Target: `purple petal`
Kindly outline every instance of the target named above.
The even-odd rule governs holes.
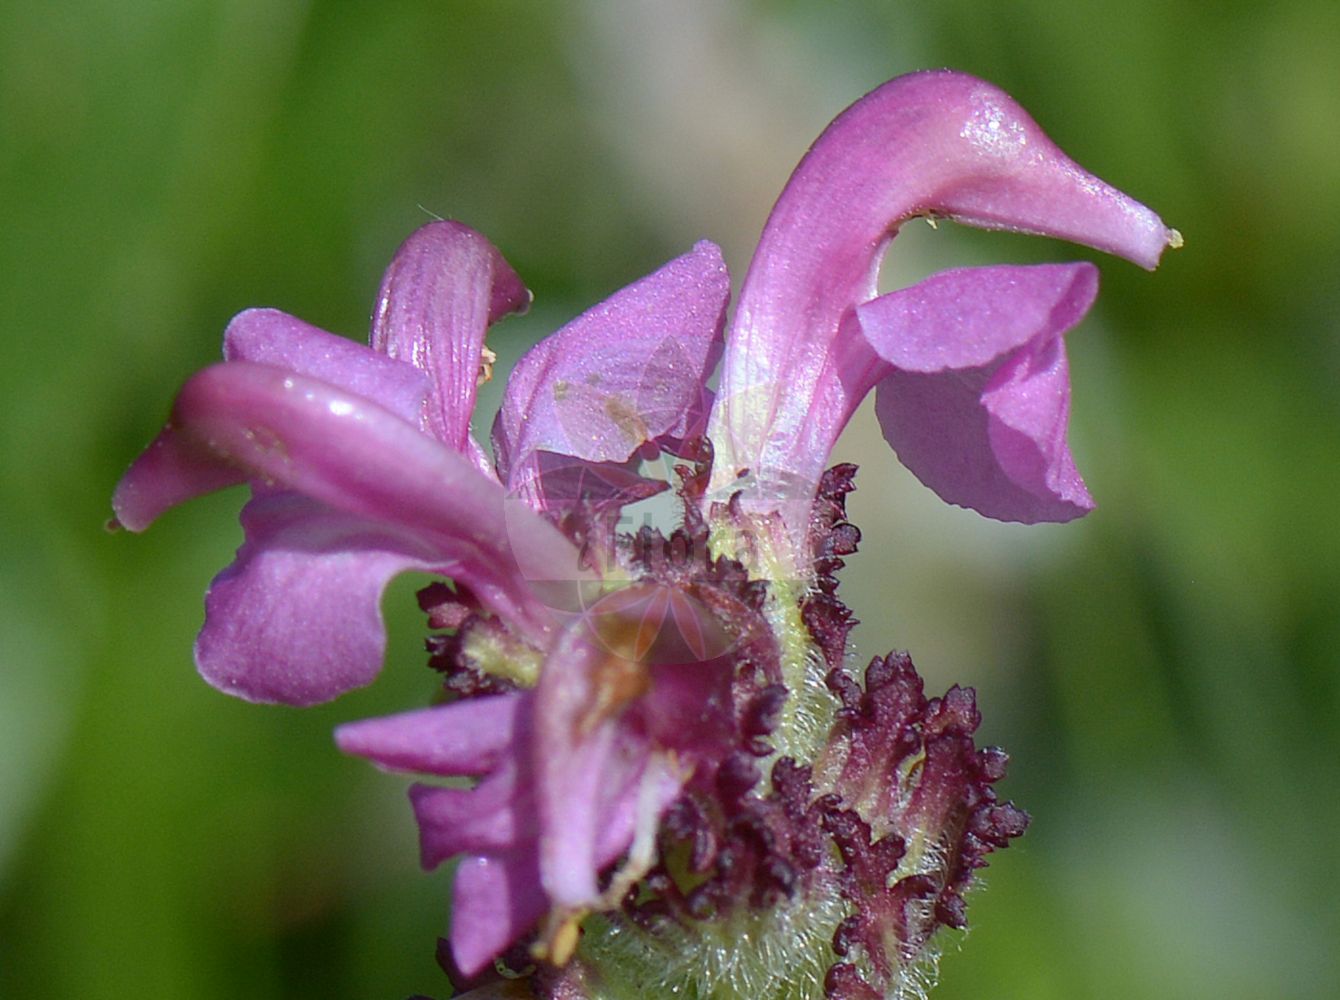
[[[522,717],[523,695],[507,694],[498,696],[475,698],[446,705],[342,725],[335,732],[336,743],[343,752],[367,758],[387,769],[450,776],[483,775],[497,766],[519,735],[518,726]]]
[[[556,907],[577,910],[598,905],[601,898],[598,877],[600,871],[629,849],[637,833],[650,831],[681,790],[685,774],[666,764],[661,754],[652,752],[643,738],[609,721],[562,751],[546,748],[538,790],[542,833],[539,852],[541,876],[546,891]]]
[[[230,322],[224,334],[225,360],[262,363],[320,380],[374,402],[412,423],[420,420],[429,386],[425,375],[414,368],[347,339],[326,332],[279,310],[259,308],[243,311]],[[239,469],[220,464],[210,452],[183,448],[172,443],[175,437],[168,429],[142,453],[118,485],[112,504],[119,524],[136,531],[142,530],[163,510],[200,495],[246,481]]]
[[[1078,263],[1025,266],[1002,265],[956,269],[938,273],[914,286],[885,295],[856,308],[861,335],[883,360],[901,371],[931,373],[979,368],[996,362],[1011,351],[1043,337],[1057,336],[1078,324],[1094,302],[1098,289],[1098,269],[1090,263]]]
[[[324,383],[264,365],[231,361],[199,372],[182,388],[170,423],[151,449],[157,456],[151,468],[132,467],[118,492],[118,514],[129,527],[141,527],[188,494],[205,492],[221,477],[217,468],[235,470],[248,480],[295,491],[335,509],[402,530],[415,545],[433,553],[484,602],[534,639],[542,641],[552,617],[536,597],[537,590],[553,591],[546,599],[558,601],[568,585],[582,578],[573,546],[555,529],[520,503],[507,502],[499,485],[485,478],[468,460],[377,405]],[[192,481],[174,475],[158,482],[151,473],[164,465],[200,473]]]
[[[548,901],[542,889],[537,861],[533,850],[521,850],[494,856],[473,856],[464,858],[456,870],[453,891],[453,907],[450,937],[456,963],[466,976],[474,975],[518,938],[531,929],[548,908]]]
[[[625,288],[528,351],[513,371],[492,433],[499,471],[510,492],[544,503],[536,454],[544,450],[592,462],[626,463],[647,442],[669,443],[701,432],[705,395],[704,383],[716,365],[730,280],[717,246],[704,242],[647,277]]]
[[[196,663],[205,679],[220,690],[253,701],[306,705],[324,701],[371,682],[382,668],[386,634],[379,605],[383,588],[394,575],[411,568],[428,569],[434,565],[432,552],[416,551],[413,541],[359,517],[333,511],[296,494],[285,492],[255,498],[242,510],[241,521],[247,537],[234,563],[215,578],[206,598],[206,620],[195,646]]]
[[[1063,342],[1059,338],[1033,352],[1022,352],[1002,366],[983,392],[982,404],[990,415],[989,432],[993,452],[1009,479],[1028,493],[1043,500],[1040,506],[1007,519],[1024,520],[1067,520],[1088,512],[1094,505],[1070,454],[1066,440],[1070,403],[1068,364]]]
[[[885,435],[905,465],[947,502],[969,507],[995,519],[1028,522],[1069,520],[1092,510],[1093,503],[1075,467],[1066,442],[1070,390],[1062,335],[1084,316],[1097,294],[1097,270],[1090,264],[967,269],[946,272],[857,308],[861,333],[892,369],[880,384],[875,408]]]
[[[398,250],[384,276],[372,323],[371,346],[380,352],[408,363],[430,375],[432,385],[423,419],[423,429],[456,450],[483,459],[483,452],[471,446],[470,427],[481,371],[481,355],[488,326],[507,313],[526,309],[531,295],[495,247],[479,233],[457,222],[437,221],[419,228]]]
[[[409,790],[420,833],[421,861],[424,869],[431,869],[460,853],[498,853],[523,847],[535,848],[537,824],[533,787],[528,777],[521,779],[516,765],[510,762],[501,766],[473,789],[463,789],[416,785]]]
[[[184,446],[180,435],[169,424],[135,460],[116,486],[112,499],[114,518],[110,525],[123,527],[136,532],[145,530],[163,511],[196,497],[246,482],[248,478],[243,470],[220,462],[217,455],[206,448]]]
[[[876,360],[847,319],[851,308],[875,297],[878,263],[901,222],[918,215],[938,215],[977,226],[1050,235],[1090,245],[1152,268],[1163,249],[1179,239],[1154,213],[1089,174],[1059,151],[1019,106],[997,88],[962,73],[935,71],[903,76],[875,90],[839,116],[803,159],[773,210],[744,283],[726,354],[711,435],[717,450],[712,489],[718,495],[742,486],[751,497],[810,500],[835,438],[868,387]],[[751,477],[737,487],[737,477],[747,469]]]
[[[279,310],[258,308],[243,311],[229,323],[224,335],[224,360],[262,363],[327,382],[347,392],[375,402],[411,423],[421,420],[430,386],[427,376],[413,366],[386,356],[366,346],[324,331]]]

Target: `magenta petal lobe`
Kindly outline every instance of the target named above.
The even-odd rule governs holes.
[[[428,375],[433,383],[423,419],[424,429],[452,448],[470,452],[470,423],[480,379],[484,339],[489,325],[507,313],[525,309],[531,297],[513,270],[485,237],[458,222],[440,221],[421,226],[398,250],[384,276],[372,323],[371,344],[375,350],[412,365]]]
[[[708,396],[703,385],[717,363],[730,281],[717,246],[704,242],[647,277],[619,291],[534,347],[514,368],[492,433],[499,472],[510,491],[543,505],[545,498],[538,455],[543,451],[596,463],[624,463],[651,441],[673,448],[675,441],[702,432]]]
[[[1023,353],[1002,365],[982,394],[982,404],[990,416],[989,429],[992,451],[1009,479],[1032,495],[1055,500],[1054,516],[1038,516],[1038,520],[1064,520],[1084,514],[1095,506],[1078,472],[1065,442],[1069,411],[1069,386],[1068,365],[1063,342],[1057,338],[1034,352]]]
[[[938,274],[917,285],[876,299],[856,310],[862,335],[890,369],[878,386],[876,412],[885,436],[903,463],[947,502],[969,507],[996,519],[1029,523],[1070,520],[1087,512],[1094,505],[1076,469],[1066,441],[1070,392],[1063,334],[1081,319],[1097,295],[1097,270],[1090,264],[965,269]]]
[[[234,562],[214,579],[206,598],[206,620],[194,650],[201,675],[216,688],[251,701],[306,705],[329,700],[371,682],[381,670],[386,635],[380,609],[381,592],[392,577],[407,569],[431,567],[431,552],[416,551],[411,541],[360,518],[334,511],[287,491],[258,497],[245,507],[240,518],[247,537]]]
[[[463,974],[472,975],[481,970],[510,944],[533,927],[546,910],[548,903],[540,883],[537,861],[532,852],[522,850],[494,856],[468,856],[462,860],[456,871],[453,893],[453,907],[450,938],[455,959]]]
[[[345,392],[369,400],[410,422],[418,422],[429,387],[426,376],[410,365],[395,360],[348,339],[324,331],[277,309],[255,308],[236,315],[224,333],[225,361],[261,364],[319,380]],[[118,486],[112,502],[118,523],[132,530],[143,530],[166,509],[192,498],[247,480],[239,469],[220,462],[218,454],[203,441],[182,432],[170,423],[132,466]]]
[[[552,616],[537,597],[534,584],[571,584],[583,578],[572,544],[534,512],[507,501],[499,485],[486,478],[465,458],[377,405],[327,384],[253,362],[229,362],[200,372],[184,386],[174,410],[173,432],[183,448],[212,455],[217,466],[241,471],[248,480],[301,493],[337,510],[378,522],[436,555],[437,571],[464,581],[487,606],[510,617],[525,634],[544,635]]]
[[[182,435],[170,423],[136,459],[118,483],[111,500],[115,518],[113,524],[135,531],[143,531],[166,510],[192,499],[247,481],[245,473],[238,468],[219,462],[216,454],[204,443]]]
[[[1066,156],[1016,102],[994,86],[979,81],[964,94],[955,94],[960,122],[957,136],[943,136],[941,149],[950,154],[962,142],[961,156],[980,159],[980,177],[954,179],[930,208],[963,223],[982,228],[1041,234],[1080,243],[1125,258],[1147,269],[1154,270],[1164,250],[1179,245],[1181,238],[1151,210],[1092,175]]]
[[[336,731],[336,743],[343,752],[367,758],[381,767],[397,771],[413,771],[444,776],[484,775],[495,767],[515,740],[521,739],[524,724],[523,701],[521,695],[509,694],[481,698],[342,725]]]
[[[519,779],[517,766],[512,765],[497,769],[473,789],[446,788],[423,785],[412,786],[410,794],[421,835],[421,859],[424,867],[430,869],[460,853],[499,853],[534,841],[536,830],[535,808],[530,787]]]
[[[899,370],[926,373],[977,368],[996,361],[1010,351],[1043,336],[1056,336],[1077,325],[1094,302],[1098,287],[1098,270],[1089,263],[1025,266],[1004,265],[957,269],[938,273],[912,287],[885,295],[856,309],[861,335],[883,360]]]
[[[344,391],[374,402],[413,424],[420,419],[429,387],[428,377],[414,366],[387,356],[364,345],[322,330],[279,310],[258,308],[244,311],[230,322],[224,333],[224,356],[226,361],[241,361],[265,364],[324,381]]]

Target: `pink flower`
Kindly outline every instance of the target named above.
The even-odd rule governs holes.
[[[636,833],[648,844],[660,812],[681,787],[684,772],[665,755],[674,748],[691,760],[696,738],[665,729],[667,700],[700,707],[729,676],[710,663],[670,674],[660,667],[645,682],[655,698],[629,700],[663,707],[639,723],[618,703],[605,715],[586,715],[611,663],[642,671],[632,653],[608,648],[572,586],[600,575],[549,519],[576,504],[644,495],[626,462],[660,443],[674,450],[700,429],[709,397],[703,384],[718,358],[728,280],[718,249],[707,242],[578,318],[525,355],[509,381],[496,429],[497,472],[469,433],[488,323],[530,301],[521,282],[485,238],[456,222],[425,225],[402,246],[385,275],[367,349],[275,310],[248,310],[225,331],[224,362],[195,375],[182,389],[167,427],[124,476],[113,499],[119,524],[141,531],[168,507],[223,486],[249,481],[254,496],[241,515],[247,542],[211,587],[195,656],[203,676],[220,689],[253,700],[309,705],[370,682],[381,668],[385,639],[379,596],[392,575],[414,568],[451,578],[506,626],[510,638],[547,657],[539,689],[345,727],[340,746],[387,764],[438,774],[490,776],[472,792],[419,788],[413,793],[428,867],[464,851],[473,855],[458,873],[456,955],[473,972],[555,905],[592,905],[597,871],[626,851]],[[545,487],[584,468],[576,494]],[[665,592],[687,625],[683,594]]]
[[[930,71],[897,78],[862,98],[834,121],[798,166],[769,218],[739,297],[709,431],[717,451],[711,493],[718,499],[740,490],[748,507],[779,512],[798,536],[832,445],[866,392],[878,388],[877,412],[885,435],[908,467],[944,499],[996,518],[1028,522],[1069,520],[1093,507],[1066,445],[1069,385],[1062,335],[1082,318],[1096,292],[1096,271],[1088,264],[974,268],[938,275],[914,287],[877,298],[876,283],[881,256],[903,222],[915,217],[946,218],[973,226],[1047,235],[1083,243],[1153,268],[1164,248],[1181,241],[1153,212],[1089,174],[1064,155],[1014,101],[994,86],[958,72]]]
[[[570,585],[592,574],[579,566],[577,548],[538,512],[547,507],[535,471],[546,453],[565,452],[568,463],[625,462],[647,446],[685,436],[685,414],[701,410],[704,380],[717,359],[728,281],[716,247],[705,243],[561,329],[524,359],[508,387],[499,424],[507,444],[499,478],[469,431],[489,323],[529,303],[529,295],[511,268],[484,238],[458,223],[440,222],[421,227],[400,249],[384,277],[367,349],[272,309],[247,310],[232,321],[224,335],[224,362],[194,375],[181,390],[168,425],[128,471],[113,496],[117,522],[137,532],[181,501],[236,483],[251,483],[253,498],[241,514],[247,542],[210,588],[195,657],[203,677],[218,688],[251,700],[310,705],[372,681],[381,668],[385,638],[379,603],[385,584],[396,574],[413,568],[453,578],[529,643],[544,649],[556,634],[555,608],[570,602]],[[582,386],[581,398],[564,404],[564,385]]]

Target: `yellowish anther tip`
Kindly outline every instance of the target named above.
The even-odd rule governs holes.
[[[481,386],[492,380],[493,375],[493,367],[497,360],[497,354],[486,345],[481,345],[481,350],[479,370],[477,377],[477,386]]]
[[[580,940],[580,926],[581,914],[572,914],[562,915],[554,910],[547,919],[539,940],[531,948],[532,955],[537,959],[548,961],[556,966],[565,966],[572,957]]]
[[[556,932],[554,938],[551,949],[551,960],[558,965],[566,965],[575,951],[579,940],[579,921],[575,918],[571,918],[563,923]]]
[[[1180,231],[1174,228],[1168,228],[1167,243],[1168,248],[1176,250],[1182,248],[1184,244],[1184,240]]]

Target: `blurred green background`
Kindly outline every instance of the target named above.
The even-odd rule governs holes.
[[[708,236],[722,244],[738,281],[771,202],[807,144],[843,106],[887,78],[918,67],[953,65],[1001,84],[1082,164],[1155,208],[1188,239],[1154,276],[1105,258],[1100,303],[1070,342],[1075,391],[1073,443],[1100,510],[1079,524],[1021,530],[943,506],[898,466],[863,413],[839,453],[864,465],[851,508],[867,539],[845,580],[862,656],[906,646],[937,691],[956,681],[979,687],[987,737],[1013,753],[1005,791],[1034,814],[1029,836],[993,863],[964,948],[946,955],[938,998],[1327,998],[1340,978],[1336,856],[1340,811],[1340,222],[1340,7],[1329,0],[1199,5],[1149,0],[1091,3],[572,2],[353,3],[281,0],[0,3],[0,314],[12,352],[0,366],[4,471],[0,574],[0,996],[21,998],[392,998],[449,992],[432,954],[445,920],[448,874],[420,874],[404,783],[335,753],[329,731],[337,722],[423,704],[431,690],[410,579],[390,591],[391,665],[374,687],[307,712],[242,705],[203,685],[190,665],[204,588],[239,543],[237,491],[188,505],[141,537],[103,532],[113,482],[159,427],[179,382],[216,357],[227,318],[247,305],[276,305],[326,328],[362,337],[382,268],[401,239],[432,213],[467,220],[499,245],[536,293],[536,308],[490,337],[505,359],[590,304]],[[1073,259],[1085,252],[1039,240],[916,225],[893,246],[885,281],[891,288],[948,264]]]

